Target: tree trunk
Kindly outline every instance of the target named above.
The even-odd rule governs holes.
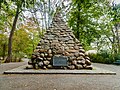
[[[118,54],[120,51],[120,44],[119,35],[118,24],[115,25],[116,33],[116,37],[117,49],[118,49],[117,52]]]
[[[11,62],[12,56],[12,39],[14,32],[16,28],[16,24],[18,19],[20,7],[18,5],[17,8],[16,13],[13,23],[12,28],[10,32],[8,44],[8,56],[5,62]]]
[[[4,42],[3,49],[3,55],[2,56],[4,61],[5,57],[6,48],[6,44]]]
[[[43,8],[44,6],[44,13],[45,25],[45,29],[47,29],[47,25],[46,14],[46,4],[45,2]]]
[[[49,1],[48,5],[49,9],[48,18],[48,26],[49,28],[50,20],[50,12],[51,8],[50,5],[51,7],[50,0]]]
[[[76,36],[79,41],[80,38],[80,26],[79,28],[80,24],[80,12],[77,16],[77,36]],[[77,5],[78,11],[80,11],[81,7],[80,8],[80,3],[78,3],[78,7]]]

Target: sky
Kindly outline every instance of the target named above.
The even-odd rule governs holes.
[[[120,2],[120,0],[115,0],[116,4],[119,4]]]
[[[111,0],[109,1],[113,1],[117,4],[120,4],[120,0]]]

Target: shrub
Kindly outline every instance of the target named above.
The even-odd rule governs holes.
[[[115,60],[112,54],[106,51],[102,51],[96,54],[90,54],[89,57],[90,57],[92,62],[98,63],[111,64],[115,61]]]

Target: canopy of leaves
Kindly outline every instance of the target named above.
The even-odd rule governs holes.
[[[114,19],[113,18],[113,22],[117,24],[118,23],[120,23],[120,4],[113,6],[112,10],[114,11],[111,12],[111,16],[112,15]]]
[[[74,32],[75,36],[80,40],[83,45],[84,43],[84,46],[86,46],[90,45],[91,42],[95,40],[95,38],[100,38],[102,33],[103,33],[103,29],[104,27],[104,32],[107,32],[109,27],[105,27],[109,25],[106,24],[110,24],[108,22],[110,21],[109,17],[108,12],[110,8],[108,8],[108,2],[106,0],[102,1],[104,0],[95,1],[97,0],[72,0],[72,6],[71,10],[69,14],[69,19],[68,23],[71,28]]]

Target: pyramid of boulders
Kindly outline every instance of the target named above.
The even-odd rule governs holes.
[[[60,12],[57,12],[54,17],[53,20],[51,27],[49,27],[46,31],[46,32],[43,37],[38,44],[33,54],[31,59],[28,63],[28,64],[33,66],[33,68],[39,69],[37,68],[46,69],[57,69],[53,64],[53,57],[56,56],[61,57],[59,56],[66,57],[67,57],[67,66],[62,66],[57,68],[72,69],[92,69],[92,64],[91,66],[90,58],[85,54],[85,50],[84,49],[80,43],[79,40],[77,40],[72,32],[68,27],[61,17],[60,14]]]

